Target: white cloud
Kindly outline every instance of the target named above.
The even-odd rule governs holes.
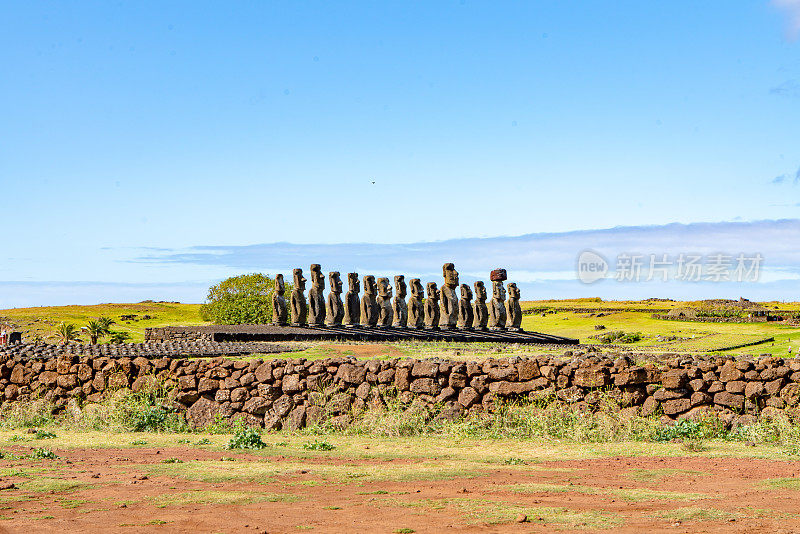
[[[787,34],[788,38],[793,41],[797,39],[800,35],[800,0],[773,0],[772,4],[784,12],[788,19]]]

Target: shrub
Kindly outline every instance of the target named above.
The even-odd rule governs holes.
[[[303,448],[307,450],[326,451],[330,451],[335,449],[335,446],[325,441],[318,441],[316,440],[312,442],[307,442],[303,444]]]
[[[258,273],[252,273],[229,278],[210,288],[207,297],[207,301],[201,308],[201,315],[204,320],[211,321],[217,324],[260,324],[272,322],[272,297],[275,281],[269,276]],[[286,283],[286,294],[290,293],[291,285]]]
[[[50,450],[46,448],[37,448],[31,453],[29,457],[34,460],[43,459],[49,459],[51,460],[59,458],[55,453]]]
[[[262,441],[260,431],[254,428],[246,428],[236,432],[229,442],[227,446],[228,449],[263,449],[267,445]]]

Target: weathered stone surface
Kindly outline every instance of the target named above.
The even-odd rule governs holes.
[[[178,378],[178,388],[182,390],[189,390],[197,388],[197,378],[193,375],[186,375]]]
[[[304,389],[300,379],[299,375],[293,374],[283,376],[282,381],[282,390],[284,393],[291,394],[299,392]]]
[[[410,390],[412,393],[433,395],[437,395],[441,392],[441,387],[434,379],[428,378],[418,378],[411,383]]]
[[[200,397],[186,410],[186,420],[193,428],[202,428],[214,423],[217,416],[220,412],[220,404],[205,397]]]
[[[458,396],[458,402],[467,409],[480,399],[480,395],[474,388],[470,387],[466,387],[461,390]]]
[[[665,415],[674,416],[682,413],[687,411],[692,407],[690,399],[684,398],[679,398],[666,401],[662,405],[662,409]]]
[[[666,388],[675,389],[683,388],[688,383],[688,373],[684,370],[671,370],[662,374],[661,384]]]
[[[425,361],[420,361],[413,364],[411,372],[411,376],[416,377],[436,377],[439,369],[439,365],[435,362]]]
[[[735,362],[731,361],[727,361],[722,367],[719,374],[720,381],[724,382],[735,381],[740,380],[744,376],[743,372],[737,369]]]
[[[744,395],[736,394],[725,391],[714,394],[713,400],[715,404],[717,404],[735,409],[740,409],[743,407],[745,398]]]
[[[746,382],[742,381],[730,381],[725,383],[725,390],[731,393],[744,393],[746,385]]]
[[[262,415],[266,413],[270,406],[270,402],[266,399],[262,397],[256,396],[250,398],[244,402],[243,411],[256,415]]]
[[[290,430],[298,430],[304,427],[306,422],[306,408],[302,406],[298,406],[291,411],[288,417],[288,426]]]
[[[285,394],[275,400],[272,406],[272,410],[280,419],[286,416],[294,406],[294,402],[290,396]]]
[[[619,372],[614,378],[615,385],[620,386],[643,384],[647,382],[647,371],[641,367],[630,367]]]
[[[582,387],[593,388],[604,387],[610,383],[610,377],[608,369],[604,367],[596,368],[590,368],[589,367],[576,369],[573,379],[573,384]]]
[[[219,385],[219,381],[215,379],[207,378],[201,378],[198,383],[197,388],[200,393],[209,393],[215,391]]]
[[[535,380],[524,382],[510,382],[506,381],[494,382],[489,383],[489,391],[499,396],[504,396],[527,393],[538,389],[538,382]]]
[[[744,391],[745,397],[751,399],[758,396],[762,395],[764,392],[764,386],[762,382],[750,382],[747,383]]]
[[[366,372],[366,367],[352,364],[347,363],[340,365],[337,373],[336,378],[350,384],[359,384],[365,380]]]
[[[517,371],[516,367],[508,366],[501,367],[494,367],[490,368],[488,372],[488,376],[490,380],[503,381],[514,381],[518,379]]]

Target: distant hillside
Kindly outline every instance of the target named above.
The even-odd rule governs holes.
[[[109,317],[115,321],[112,330],[121,330],[129,333],[133,342],[143,342],[145,328],[169,325],[191,325],[206,324],[199,315],[200,305],[168,302],[158,302],[147,301],[133,304],[128,303],[110,304],[23,308],[0,310],[0,323],[10,324],[23,333],[23,341],[31,341],[37,335],[47,340],[54,332],[60,322],[71,323],[79,327],[83,326],[90,320],[102,316]]]

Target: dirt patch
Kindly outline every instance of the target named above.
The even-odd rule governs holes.
[[[2,484],[13,483],[18,489],[0,490],[0,532],[144,532],[295,532],[307,530],[318,532],[541,532],[562,531],[655,532],[797,532],[800,528],[800,492],[792,481],[800,475],[799,462],[749,459],[667,458],[611,458],[512,465],[482,464],[478,472],[450,473],[443,467],[454,459],[356,458],[330,454],[308,458],[289,454],[281,456],[194,449],[187,447],[120,449],[56,449],[58,460],[32,460],[23,458],[29,448],[6,448],[6,457],[0,461]],[[220,470],[218,462],[267,468],[269,475],[219,482],[194,476],[209,464]],[[405,476],[423,462],[443,465],[442,477],[427,471],[416,481]],[[381,478],[361,477],[366,468],[385,475]],[[524,514],[526,522],[516,522]]]

